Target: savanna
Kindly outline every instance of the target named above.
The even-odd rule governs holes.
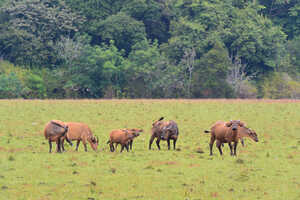
[[[300,131],[300,101],[286,100],[213,100],[206,100],[0,100],[0,199],[164,199],[199,199],[300,199]],[[94,151],[89,144],[85,153],[83,145],[79,145],[79,150],[75,151],[76,145],[71,146],[65,142],[65,153],[56,153],[54,144],[52,153],[49,153],[49,145],[43,134],[43,129],[46,123],[54,119],[61,120],[67,122],[81,122],[87,124],[99,141],[98,150]],[[245,146],[238,144],[237,149],[237,156],[231,156],[229,146],[224,144],[222,157],[214,144],[213,148],[214,156],[209,155],[209,146],[210,136],[204,133],[216,120],[242,120],[247,126],[256,131],[259,142],[255,142],[248,138],[244,138]],[[154,142],[151,150],[148,149],[152,123],[161,117],[176,121],[180,132],[175,149],[168,150],[166,141],[160,141],[160,152]],[[136,128],[145,130],[134,139],[132,151],[120,153],[120,145],[117,151],[111,152],[107,142],[112,129]]]

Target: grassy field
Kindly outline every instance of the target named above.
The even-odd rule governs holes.
[[[247,100],[243,101],[225,100],[48,100],[41,101],[12,100],[1,100],[0,105],[0,199],[139,199],[159,199],[163,200],[192,199],[271,199],[300,199],[300,101],[265,101]],[[48,154],[49,146],[42,133],[44,125],[51,119],[59,119],[63,121],[75,121],[87,123],[100,140],[98,152],[94,152],[89,145],[87,153],[80,144],[79,152],[74,152],[75,146],[71,147],[66,143],[67,152],[62,154],[54,153]],[[221,157],[214,146],[214,156],[209,156],[208,142],[210,138],[208,134],[203,133],[204,129],[208,129],[216,120],[239,119],[245,121],[248,126],[256,130],[260,141],[256,143],[249,139],[245,139],[246,147],[238,146],[237,157],[230,157],[228,145],[224,147],[224,153]],[[151,151],[147,150],[152,122],[162,116],[174,120],[178,123],[180,133],[176,151],[168,151],[166,142],[161,142],[162,151],[158,151],[155,142]],[[146,131],[134,141],[133,151],[128,153],[110,152],[109,147],[106,143],[110,130],[125,127],[132,128],[142,128]],[[203,149],[204,153],[197,153],[198,148]]]

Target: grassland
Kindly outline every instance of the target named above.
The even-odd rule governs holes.
[[[300,199],[300,101],[266,101],[200,100],[51,100],[47,101],[3,100],[0,103],[0,199],[138,199],[159,199],[163,200],[190,199],[288,199]],[[62,154],[48,153],[48,143],[44,138],[42,132],[44,126],[50,119],[59,119],[65,121],[78,121],[87,123],[100,140],[99,151],[94,153],[88,145],[88,153],[83,151],[83,146],[79,147],[79,152],[74,151],[75,147],[71,147],[66,144],[67,152]],[[240,119],[246,122],[248,126],[256,130],[260,141],[256,143],[246,138],[246,147],[238,146],[238,157],[230,157],[227,144],[224,148],[224,155],[220,156],[214,146],[214,156],[210,156],[208,147],[209,135],[202,132],[217,120],[229,120]],[[153,150],[148,151],[148,144],[152,122],[162,116],[174,120],[178,123],[180,131],[177,151],[168,151],[165,141],[161,143],[162,150],[158,151],[154,142]],[[144,128],[145,132],[134,141],[133,152],[115,152],[111,153],[106,143],[109,133],[112,129],[130,127]],[[197,153],[198,148],[203,149],[204,153]]]

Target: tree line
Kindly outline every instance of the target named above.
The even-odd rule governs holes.
[[[300,98],[300,0],[100,0],[0,0],[0,98],[172,98]]]

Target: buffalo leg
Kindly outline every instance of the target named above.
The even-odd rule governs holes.
[[[61,148],[63,152],[65,151],[64,144],[64,139],[61,139]]]
[[[87,144],[85,143],[83,143],[84,145],[85,152],[87,152]]]
[[[70,146],[73,146],[73,144],[66,136],[66,141],[68,142]]]
[[[167,142],[168,146],[168,150],[170,150],[170,139],[168,139]]]
[[[244,148],[244,142],[243,138],[240,138],[241,143]]]
[[[59,138],[56,142],[57,146],[57,153],[61,153],[60,140]]]
[[[151,146],[154,140],[155,136],[153,135],[152,135],[149,141],[149,150],[151,150]]]
[[[121,148],[121,152],[120,150],[121,154],[124,149],[124,146],[126,145],[122,145]]]
[[[49,139],[49,153],[51,153],[52,147],[52,143]]]
[[[130,150],[132,150],[132,145],[133,141],[132,139],[129,143],[130,147]]]
[[[228,142],[228,145],[230,149],[230,155],[233,155],[233,151],[231,142]]]
[[[173,147],[175,151],[176,148],[176,143],[177,139],[174,139],[173,142]]]
[[[80,145],[80,140],[77,140],[76,149],[76,151],[78,151],[79,143]]]
[[[236,156],[236,151],[238,142],[234,142],[234,156]]]
[[[128,148],[129,144],[126,144],[125,147],[127,151],[128,153],[129,151],[129,146]]]
[[[111,141],[110,146],[110,151],[113,152],[114,152],[115,149],[113,143]],[[119,144],[116,144],[116,148],[117,146]]]
[[[211,139],[209,144],[210,150],[210,155],[212,156],[213,155],[212,151],[213,145],[215,141],[215,137],[213,136],[211,136]]]
[[[219,150],[220,154],[221,155],[222,155],[221,142],[218,140],[217,139],[216,145]]]
[[[161,139],[157,138],[156,143],[159,150],[160,150],[160,140]]]

